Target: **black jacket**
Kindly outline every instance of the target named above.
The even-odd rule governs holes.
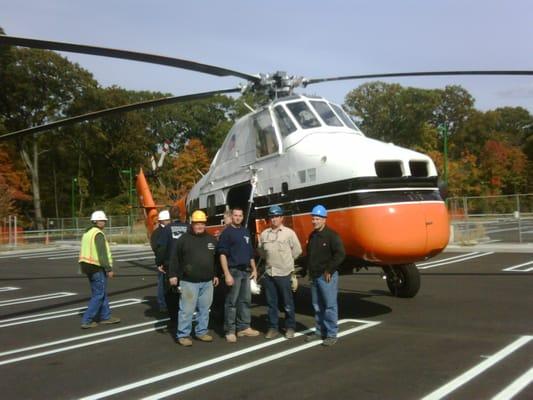
[[[307,246],[307,271],[311,278],[315,278],[327,271],[333,274],[345,259],[345,252],[343,244],[338,234],[326,226],[323,230],[319,231],[313,230],[310,235]]]
[[[171,248],[173,244],[179,239],[182,234],[188,231],[189,225],[178,221],[174,221],[164,227],[158,235],[156,246],[155,255],[156,256],[155,261],[157,266],[163,265],[167,269],[170,263],[171,252]]]
[[[187,232],[172,244],[168,278],[178,277],[181,280],[192,282],[204,282],[212,280],[215,276],[215,259],[216,239],[212,236],[206,233],[197,235]]]

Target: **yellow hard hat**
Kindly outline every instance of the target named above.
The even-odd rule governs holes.
[[[201,210],[197,210],[193,212],[191,216],[191,222],[207,222],[207,218],[206,214],[202,211]]]

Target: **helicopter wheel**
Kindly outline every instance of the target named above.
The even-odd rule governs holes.
[[[383,267],[385,274],[388,288],[393,295],[402,298],[412,298],[417,294],[420,288],[420,275],[418,269],[415,264],[411,263],[412,264],[406,264]]]

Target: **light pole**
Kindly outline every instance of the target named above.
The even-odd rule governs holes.
[[[129,214],[128,218],[130,220],[128,221],[130,228],[130,233],[132,229],[132,206],[133,208],[132,201],[133,181],[133,176],[132,169],[130,168],[128,169],[121,170],[121,173],[129,175]]]
[[[72,182],[71,201],[71,208],[72,218],[74,222],[75,214],[75,189],[77,182],[77,177],[72,177]]]
[[[448,132],[448,128],[446,124],[439,124],[437,130],[438,128],[439,133],[443,136],[443,147],[444,175],[444,180],[447,185],[448,183],[448,146],[447,142]]]

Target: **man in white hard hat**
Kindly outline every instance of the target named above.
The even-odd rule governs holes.
[[[82,237],[79,260],[81,271],[86,274],[89,280],[91,289],[91,298],[89,302],[88,307],[82,317],[81,329],[87,329],[97,327],[99,322],[102,324],[114,324],[120,322],[120,318],[112,317],[107,294],[107,278],[113,278],[112,259],[110,248],[103,231],[107,220],[105,213],[99,210],[92,213],[91,218],[92,226],[88,228]]]
[[[167,313],[167,303],[165,298],[166,292],[166,272],[163,260],[161,256],[158,243],[161,235],[165,226],[171,222],[169,210],[162,210],[158,216],[158,225],[154,230],[150,238],[150,244],[155,256],[155,261],[158,272],[157,289],[157,299],[160,313]]]

